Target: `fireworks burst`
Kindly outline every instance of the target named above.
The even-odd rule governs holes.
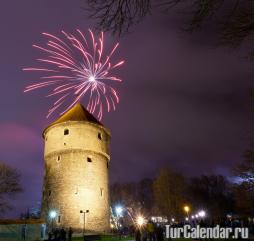
[[[32,46],[47,54],[47,58],[40,58],[36,60],[45,65],[46,67],[40,67],[24,68],[23,71],[35,71],[43,73],[43,75],[40,79],[39,83],[35,83],[30,85],[25,88],[24,92],[28,92],[37,89],[53,86],[50,92],[46,97],[57,96],[57,99],[49,110],[48,113],[47,118],[55,111],[71,100],[71,105],[67,104],[67,108],[60,114],[62,114],[69,109],[82,100],[83,97],[87,95],[88,99],[87,110],[91,113],[97,115],[98,119],[101,120],[103,113],[103,106],[105,105],[108,112],[115,109],[116,105],[119,101],[119,98],[116,90],[108,84],[111,81],[121,82],[123,80],[111,75],[112,70],[122,65],[125,61],[120,61],[115,64],[111,64],[111,57],[119,45],[118,43],[114,46],[112,50],[108,55],[104,55],[104,36],[102,31],[97,42],[92,31],[89,29],[90,42],[80,30],[77,30],[76,36],[62,31],[65,40],[48,33],[41,33],[48,39],[46,48],[36,45]]]

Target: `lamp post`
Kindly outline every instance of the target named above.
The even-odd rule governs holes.
[[[49,217],[51,220],[51,230],[53,230],[53,222],[57,215],[57,212],[55,210],[51,210],[49,213]]]
[[[144,224],[145,222],[145,220],[143,216],[138,216],[136,220],[136,222],[140,229]]]
[[[84,210],[86,211],[80,210],[80,213],[83,213],[84,218],[83,225],[83,236],[85,236],[85,220],[86,222],[85,215],[87,213],[89,213],[89,210]]]
[[[122,215],[123,211],[123,207],[119,205],[115,207],[115,210],[117,218],[117,226],[119,230],[120,227],[120,218]]]
[[[184,206],[184,210],[186,213],[187,217],[186,222],[188,218],[189,221],[189,215],[190,207],[187,205]]]

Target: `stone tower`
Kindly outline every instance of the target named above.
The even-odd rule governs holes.
[[[110,132],[99,122],[80,104],[76,104],[73,108],[68,111],[44,130],[43,135],[45,146],[44,155],[45,165],[45,169],[42,204],[42,216],[46,219],[49,226],[56,227],[54,226],[67,228],[71,227],[78,232],[92,232],[101,233],[109,231],[109,221],[110,217],[108,180]]]

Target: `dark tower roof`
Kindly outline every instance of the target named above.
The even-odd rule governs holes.
[[[79,103],[78,103],[75,105],[70,109],[62,115],[55,121],[50,125],[52,125],[64,122],[71,121],[85,121],[92,122],[101,125],[103,125],[91,114]]]
[[[57,124],[69,121],[83,121],[90,122],[103,126],[95,117],[91,114],[79,103],[73,106],[73,107],[63,114],[56,120],[49,125],[44,131],[45,132],[49,127],[54,125]]]

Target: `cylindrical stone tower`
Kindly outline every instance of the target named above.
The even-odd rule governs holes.
[[[45,172],[43,189],[42,208],[42,216],[46,219],[49,226],[56,227],[54,226],[67,228],[71,227],[78,232],[92,232],[101,233],[109,231],[109,222],[110,216],[109,203],[108,172],[110,155],[109,154],[110,132],[99,122],[80,104],[76,104],[73,108],[68,111],[44,130],[43,135],[45,143],[44,157],[45,163]]]

